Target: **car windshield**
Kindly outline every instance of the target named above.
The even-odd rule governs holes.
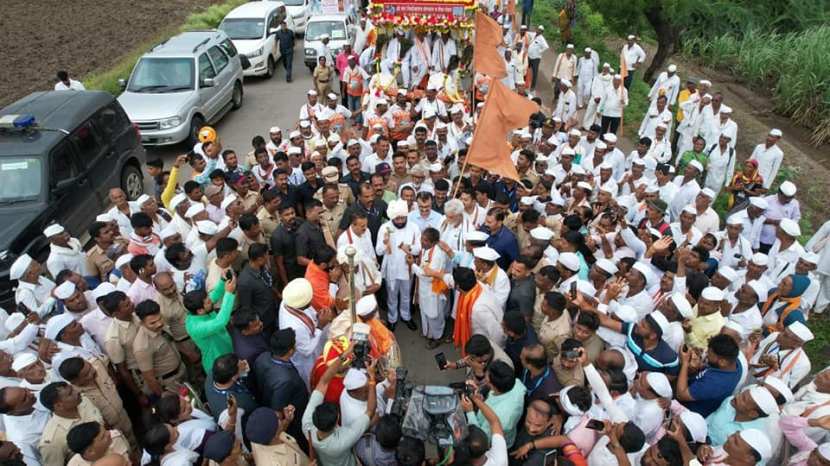
[[[284,0],[283,3],[287,6],[301,6],[304,4],[304,0]]]
[[[317,22],[310,22],[307,27],[305,34],[305,39],[310,41],[319,40],[321,35],[328,34],[331,40],[342,40],[346,38],[345,24],[341,21],[321,21]]]
[[[161,93],[181,91],[194,89],[194,60],[190,58],[142,58],[135,67],[127,91],[139,93]]]
[[[21,156],[19,157],[6,157],[0,158],[0,205],[28,201],[37,199],[41,192],[43,178],[41,158]]]
[[[248,18],[240,18],[236,19],[227,19],[222,22],[219,29],[225,32],[230,39],[235,40],[250,40],[262,38],[265,31],[264,29],[265,23],[263,19]]]

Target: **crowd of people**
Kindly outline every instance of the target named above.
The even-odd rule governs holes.
[[[409,51],[400,50],[406,32],[398,29],[382,46],[363,17],[358,42],[334,58],[341,94],[309,90],[294,127],[253,137],[250,153],[225,147],[213,127],[202,128],[197,145],[166,170],[161,159],[147,162],[156,190],[131,202],[119,188],[109,191],[112,206],[89,227],[90,249],[56,223],[43,230],[51,250],[44,264],[24,253],[12,263],[16,311],[4,314],[0,347],[0,465],[222,465],[421,466],[427,464],[480,465],[830,465],[830,371],[813,367],[804,346],[815,338],[809,320],[830,304],[830,221],[802,246],[797,186],[775,181],[783,157],[777,128],[750,154],[736,154],[737,127],[722,96],[705,81],[681,83],[673,64],[655,81],[634,150],[624,154],[617,136],[631,79],[647,56],[632,35],[624,46],[621,75],[587,48],[581,58],[566,44],[551,70],[540,70],[540,57],[548,48],[539,25],[534,34],[493,10],[505,28],[503,49],[510,88],[531,99],[540,72],[551,73],[556,89],[551,115],[541,110],[508,139],[519,180],[502,177],[465,162],[490,81],[485,75],[460,79],[461,49],[449,35],[413,32]],[[406,365],[405,351],[435,350],[451,343],[462,357],[441,363],[443,371],[465,371],[458,409],[465,422],[455,433],[453,446],[428,455],[423,434],[406,430],[392,408],[399,393],[397,369]],[[422,344],[401,349],[395,332],[420,332]],[[728,198],[724,213],[712,208],[719,195]]]

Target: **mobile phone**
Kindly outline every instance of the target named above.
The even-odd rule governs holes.
[[[593,430],[599,431],[603,430],[605,424],[601,421],[592,419],[587,422],[586,427],[587,428]]]
[[[579,358],[580,354],[578,351],[574,350],[569,350],[571,351],[566,351],[563,353],[563,357],[567,359],[575,359]]]
[[[577,282],[575,281],[573,281],[570,286],[570,293],[571,297],[576,297],[577,291]]]
[[[231,280],[233,277],[233,271],[230,269],[228,269],[225,273],[225,279],[227,280]]]
[[[434,355],[434,357],[439,369],[443,371],[446,367],[448,363],[444,352],[440,352]]]

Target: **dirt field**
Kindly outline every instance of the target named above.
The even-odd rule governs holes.
[[[162,29],[181,22],[195,9],[202,8],[219,0],[146,0],[135,2],[115,0],[74,0],[69,2],[53,0],[26,1],[22,0],[2,0],[3,13],[0,17],[0,43],[3,49],[0,60],[0,108],[33,91],[53,88],[56,70],[67,69],[75,79],[97,69],[105,69],[137,44],[150,40]]]

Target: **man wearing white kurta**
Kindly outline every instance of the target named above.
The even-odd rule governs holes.
[[[627,90],[622,84],[622,77],[618,74],[612,78],[612,86],[608,88],[603,96],[599,105],[600,112],[602,117],[601,121],[603,133],[616,133],[619,128],[624,109],[629,103]]]
[[[292,362],[308,387],[312,369],[317,358],[322,352],[322,345],[328,338],[327,321],[319,321],[317,313],[310,305],[313,294],[312,284],[304,278],[298,278],[288,283],[283,290],[283,300],[280,305],[278,316],[280,329],[291,328],[295,331],[295,351],[291,358]]]
[[[532,72],[532,78],[531,89],[535,90],[540,65],[543,53],[549,49],[549,46],[543,34],[544,26],[541,25],[537,26],[537,31],[533,36],[529,43],[527,52],[529,64]]]
[[[418,301],[420,308],[422,335],[428,339],[427,349],[433,349],[440,345],[439,341],[443,334],[445,324],[447,301],[447,295],[433,289],[433,280],[423,270],[428,267],[433,270],[440,271],[444,270],[447,264],[447,255],[438,245],[440,234],[435,228],[427,228],[421,235],[422,254],[419,263],[412,263],[412,270],[418,278]]]
[[[429,43],[423,33],[418,33],[413,39],[413,44],[402,61],[402,66],[404,82],[404,87],[411,89],[419,85],[424,77],[428,74],[432,58],[432,53]]]
[[[774,128],[769,133],[764,144],[758,144],[753,151],[749,159],[758,161],[758,172],[763,179],[763,184],[764,188],[769,189],[773,183],[782,163],[784,154],[782,150],[778,147],[777,142],[781,139],[782,135],[781,130]]]
[[[729,146],[730,136],[726,134],[721,134],[716,144],[711,145],[707,151],[708,156],[707,169],[707,174],[704,183],[704,187],[712,190],[717,195],[720,191],[732,178],[734,174],[735,162],[735,152],[733,148]]]
[[[442,33],[441,38],[434,43],[432,49],[432,59],[431,63],[433,70],[444,72],[446,72],[451,57],[457,54],[457,49],[455,41],[449,36],[449,33]]]
[[[741,218],[734,215],[726,219],[726,229],[720,233],[721,240],[718,249],[722,256],[719,262],[720,267],[726,266],[737,270],[745,267],[745,263],[751,259],[753,253],[750,241],[742,235],[743,225]]]
[[[573,54],[574,48],[573,44],[567,44],[564,52],[559,54],[555,63],[553,74],[553,78],[556,80],[566,79],[573,82],[575,78],[577,69],[577,57]]]
[[[583,108],[587,103],[591,96],[592,85],[594,77],[598,74],[598,55],[590,48],[585,48],[583,56],[578,59],[577,70],[577,87],[576,91],[579,108]]]
[[[674,183],[678,188],[670,204],[670,217],[672,221],[676,221],[679,217],[681,211],[687,206],[692,205],[695,198],[701,189],[696,179],[703,170],[702,164],[696,160],[692,160],[685,168],[685,173],[681,176],[675,177]]]
[[[662,95],[666,95],[668,106],[672,106],[676,103],[680,88],[680,79],[676,72],[676,65],[672,64],[668,66],[667,71],[661,72],[651,89],[648,95],[650,102],[650,108],[656,107],[657,98]]]
[[[559,84],[560,94],[554,111],[551,117],[561,119],[565,124],[567,129],[571,126],[577,126],[573,124],[577,109],[577,97],[573,89],[573,86],[571,81],[567,79],[560,79]]]
[[[609,63],[604,63],[601,72],[593,78],[591,83],[590,98],[587,102],[587,107],[583,118],[582,127],[587,130],[593,125],[599,122],[599,114],[598,107],[602,97],[612,86],[612,81],[613,77]]]
[[[688,100],[681,106],[684,113],[684,118],[677,128],[679,135],[677,146],[677,153],[682,155],[693,147],[694,138],[700,134],[699,131],[702,123],[705,119],[704,114],[706,109],[710,109],[711,96],[707,93],[699,100],[692,98]]]
[[[411,319],[410,306],[410,299],[412,280],[411,268],[407,262],[407,255],[416,256],[420,253],[420,230],[414,223],[407,221],[408,208],[405,200],[391,201],[387,209],[387,215],[391,220],[383,225],[379,231],[375,250],[376,254],[383,257],[383,262],[381,268],[382,277],[386,280],[388,315],[389,324],[393,327],[398,322],[399,313],[402,321],[412,330],[417,328]]]
[[[656,103],[645,115],[638,131],[639,138],[647,137],[653,140],[655,135],[656,125],[663,123],[669,132],[672,124],[673,118],[672,114],[667,104],[667,98],[661,96],[656,99]]]
[[[719,116],[719,128],[720,134],[725,134],[730,137],[729,146],[734,150],[736,146],[738,126],[736,122],[731,119],[732,108],[725,105],[721,105]]]
[[[792,389],[810,372],[811,364],[808,356],[802,346],[812,340],[814,336],[807,326],[800,322],[796,321],[787,326],[783,331],[786,335],[781,336],[779,332],[773,332],[759,343],[756,351],[750,361],[750,366],[755,366],[751,374],[757,379],[764,376],[773,376],[782,380]],[[774,370],[762,362],[769,357],[775,358],[778,367]]]

